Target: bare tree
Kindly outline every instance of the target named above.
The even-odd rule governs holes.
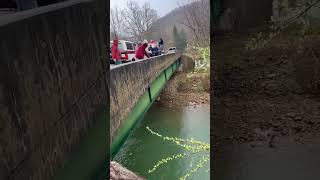
[[[209,46],[210,42],[210,1],[208,0],[185,0],[187,1],[186,5],[181,6],[183,9],[185,18],[181,23],[189,29],[192,33],[195,39],[195,41],[196,45],[203,46]]]
[[[154,23],[158,18],[158,16],[156,10],[152,9],[149,3],[145,3],[141,6],[136,2],[132,1],[128,1],[127,6],[124,11],[124,13],[126,20],[126,24],[127,34],[133,36],[135,36],[140,41],[149,36],[151,32],[151,28]]]
[[[112,8],[110,12],[110,27],[111,33],[118,35],[120,37],[125,36],[124,27],[125,24],[122,17],[120,16],[123,14],[123,10],[120,9],[116,7],[114,8]]]

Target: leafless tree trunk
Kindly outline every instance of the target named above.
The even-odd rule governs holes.
[[[195,41],[196,45],[203,46],[209,46],[210,42],[210,1],[208,0],[186,0],[186,5],[182,6],[184,10],[185,20],[181,23],[185,26],[189,29],[190,29],[195,39]]]
[[[123,14],[123,10],[117,8],[117,7],[112,9],[111,8],[110,15],[110,26],[111,32],[121,37],[122,35],[123,37],[125,33],[124,30],[124,26],[123,28],[124,24],[123,17],[120,16]]]
[[[129,35],[137,37],[137,39],[141,41],[148,36],[151,32],[151,27],[153,24],[158,18],[157,11],[151,8],[149,3],[145,3],[141,6],[136,2],[132,1],[128,1],[127,6],[127,7],[124,11],[124,13],[126,21],[126,26],[127,32]]]

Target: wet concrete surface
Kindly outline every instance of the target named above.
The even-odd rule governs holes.
[[[320,144],[302,144],[288,143],[286,144],[278,145],[274,148],[272,148],[265,146],[252,147],[250,144],[232,145],[225,147],[220,147],[221,149],[215,153],[214,157],[213,165],[212,179],[217,180],[320,180]]]

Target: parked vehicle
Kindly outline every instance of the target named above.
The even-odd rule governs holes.
[[[123,40],[119,40],[118,48],[119,48],[121,55],[121,60],[122,62],[135,61],[135,51],[136,47],[135,49],[136,44],[132,42]],[[112,45],[113,41],[110,41],[110,48]]]
[[[176,51],[176,47],[171,47],[168,49],[168,53],[175,53]]]
[[[151,58],[152,56],[152,44],[148,43],[148,45],[146,49],[145,49],[148,53],[150,56]]]

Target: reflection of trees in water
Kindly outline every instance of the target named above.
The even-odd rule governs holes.
[[[147,126],[146,128],[151,134],[156,136],[165,141],[173,143],[187,151],[183,153],[171,155],[158,161],[152,168],[148,170],[148,173],[151,173],[157,170],[159,167],[164,166],[171,161],[190,157],[199,156],[198,160],[195,164],[195,165],[192,163],[190,164],[191,170],[184,175],[179,178],[180,180],[184,180],[196,173],[197,173],[199,169],[203,168],[209,163],[210,157],[209,153],[210,149],[210,144],[205,142],[199,141],[192,138],[184,139],[185,138],[173,137],[165,136],[154,131]],[[208,168],[207,172],[211,171]],[[193,160],[192,158],[191,163]]]
[[[310,5],[312,5],[312,6],[308,11],[307,13],[309,16],[316,17],[320,18],[320,10],[319,5],[316,5],[317,3],[317,0],[273,0],[273,16],[276,17],[281,17],[290,16],[292,13],[292,11],[303,10],[304,7]],[[316,3],[315,5],[313,5],[311,4]]]
[[[288,9],[289,5],[289,4],[288,0],[274,0],[273,3],[273,16],[279,17],[280,16],[286,16],[287,14]]]
[[[224,0],[219,2],[221,2],[219,12],[216,12],[218,15],[216,22],[216,29],[219,31],[241,31],[251,27],[255,27],[267,23],[272,15],[272,4],[273,0],[243,0],[239,1],[229,0]]]
[[[257,33],[255,37],[251,38],[247,43],[245,48],[248,50],[264,49],[271,41],[275,39],[281,35],[292,35],[295,39],[295,41],[290,41],[290,43],[297,41],[300,46],[299,48],[303,47],[302,44],[307,35],[312,34],[314,29],[316,30],[315,33],[319,32],[316,28],[320,26],[319,20],[320,16],[315,16],[314,12],[320,12],[320,8],[317,7],[320,5],[320,0],[304,0],[292,2],[290,4],[288,0],[273,0],[273,15],[271,18],[271,23],[267,25],[269,25],[269,32],[263,32]],[[317,8],[317,11],[311,11]]]

